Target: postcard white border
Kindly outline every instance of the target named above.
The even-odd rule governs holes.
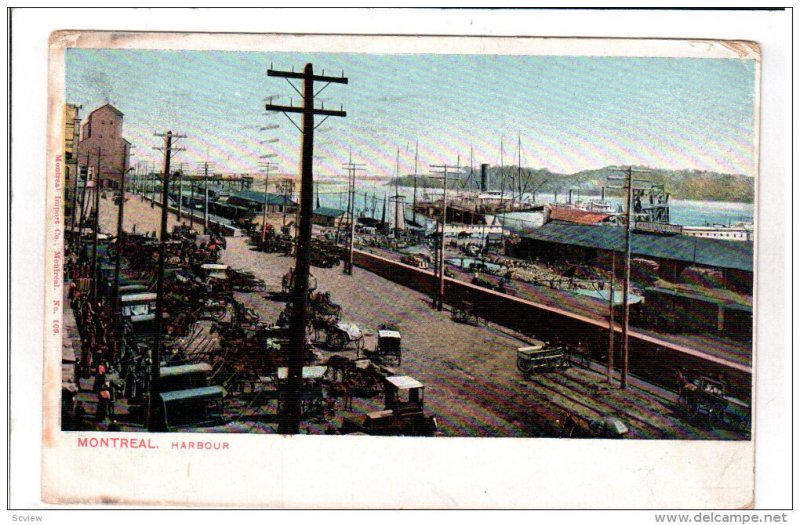
[[[532,464],[527,461],[543,462],[548,459],[542,456],[537,456],[536,450],[526,451],[520,454],[518,451],[509,456],[505,456],[506,451],[505,446],[514,446],[513,442],[519,442],[519,440],[510,440],[513,444],[509,445],[504,444],[509,440],[493,440],[492,447],[496,446],[501,454],[496,457],[492,454],[487,454],[485,451],[486,446],[483,440],[471,440],[467,439],[459,440],[455,443],[450,439],[446,440],[422,441],[425,445],[425,449],[413,450],[419,442],[417,440],[411,441],[407,444],[403,444],[403,448],[412,448],[403,457],[413,457],[415,453],[422,457],[426,458],[427,465],[421,465],[419,473],[426,476],[426,479],[434,479],[437,474],[447,473],[450,476],[461,476],[459,477],[448,477],[452,480],[459,480],[463,482],[455,485],[450,485],[444,494],[435,490],[437,487],[432,487],[424,482],[416,484],[416,486],[409,487],[410,493],[399,493],[398,495],[401,499],[396,501],[410,501],[405,498],[413,498],[410,500],[415,502],[414,506],[427,506],[421,503],[417,498],[422,495],[432,495],[436,498],[427,501],[432,502],[433,506],[450,506],[445,502],[450,501],[456,506],[463,506],[467,501],[466,506],[475,507],[490,507],[498,505],[505,507],[513,507],[517,506],[528,507],[537,507],[542,505],[531,499],[531,493],[541,497],[546,497],[545,501],[549,501],[551,504],[546,506],[552,506],[552,503],[556,503],[556,506],[564,506],[568,507],[575,506],[594,508],[598,508],[607,506],[607,502],[616,499],[614,496],[619,494],[620,490],[627,492],[633,492],[634,488],[647,490],[659,492],[673,485],[675,480],[663,479],[668,478],[669,468],[658,468],[663,464],[655,462],[657,457],[668,462],[663,465],[676,465],[676,459],[681,457],[688,447],[703,449],[704,447],[719,446],[719,443],[684,443],[680,442],[672,443],[659,442],[659,443],[638,442],[633,444],[629,443],[624,443],[627,454],[619,454],[613,450],[607,450],[602,454],[593,454],[597,451],[582,451],[570,450],[569,452],[574,459],[583,461],[577,465],[593,465],[593,472],[586,472],[586,480],[587,486],[582,487],[577,493],[581,495],[581,500],[585,504],[559,505],[558,502],[564,502],[568,503],[575,500],[573,499],[562,500],[564,496],[563,491],[556,490],[557,483],[548,482],[543,474],[541,469],[531,469]],[[764,176],[771,178],[773,173],[781,173],[783,170],[783,161],[785,161],[785,155],[781,155],[781,151],[786,152],[785,142],[779,139],[767,146],[766,137],[775,129],[781,129],[770,122],[766,117],[766,113],[769,105],[767,102],[767,93],[774,94],[773,89],[785,97],[785,92],[781,92],[785,84],[777,81],[774,84],[762,85],[762,94],[764,97],[764,102],[762,118],[766,119],[762,121],[763,126],[762,133],[762,144],[763,148],[761,154],[762,161],[761,165],[762,169],[762,176],[760,188],[760,199],[772,198],[774,203],[782,203],[780,192],[771,184],[765,184]],[[481,466],[491,467],[497,465],[498,461],[497,457],[515,457],[519,459],[509,463],[510,470],[504,472],[507,476],[506,480],[513,480],[513,486],[510,487],[510,491],[503,494],[498,494],[482,496],[477,488],[483,485],[483,483],[474,484],[470,482],[476,479],[490,481],[491,477],[491,471],[487,477],[486,472],[479,472]],[[14,171],[15,177],[15,199],[23,198],[21,199],[29,198],[31,202],[38,200],[33,183],[30,188],[24,188],[18,192],[17,188],[18,174],[24,173],[17,168],[23,167],[34,168],[33,173],[37,172],[41,173],[42,169],[41,157],[34,155],[21,155],[22,150],[15,150],[15,167]],[[303,466],[303,461],[314,459],[314,453],[318,453],[326,446],[321,446],[316,441],[312,447],[305,449],[301,443],[309,439],[319,439],[317,438],[306,438],[304,439],[297,439],[298,442],[297,451],[288,449],[285,445],[286,440],[279,442],[278,448],[281,452],[281,457],[287,460],[292,458],[292,466]],[[281,473],[281,482],[272,494],[282,494],[283,499],[281,501],[291,506],[303,505],[301,501],[297,500],[295,495],[291,493],[291,486],[293,482],[301,482],[301,485],[308,489],[307,480],[292,478],[292,468],[290,471],[278,469]],[[759,352],[767,352],[767,356],[761,355],[759,362],[758,374],[765,373],[764,370],[771,371],[776,370],[770,367],[772,356],[770,349],[773,345],[775,350],[779,352],[781,347],[780,342],[775,340],[776,331],[774,329],[769,332],[765,331],[763,325],[764,318],[759,320],[759,336],[769,334],[771,335],[766,340],[770,342],[759,348]],[[781,245],[782,239],[773,239],[762,237],[759,249],[759,259],[762,269],[765,260],[774,261],[777,254],[786,255]],[[20,375],[28,372],[34,375],[27,375],[28,381],[30,381],[30,377],[41,377],[34,372],[41,363],[37,363],[35,357],[18,361],[15,359],[18,354],[12,353],[14,377],[12,380],[12,387],[16,387],[18,383],[14,382]],[[164,17],[166,20],[172,18],[172,22],[164,24],[171,29],[198,29],[209,28],[208,24],[203,28],[202,23],[209,24],[209,20],[201,21],[200,26],[197,19],[192,20],[193,16],[187,16],[179,21],[171,17]],[[36,389],[25,388],[23,387],[12,389],[16,400],[22,398],[26,401],[14,414],[23,414],[31,409],[28,403],[34,401],[37,396]],[[74,468],[86,475],[90,474],[84,470],[87,462],[73,463],[67,459],[71,458],[76,461],[78,455],[71,452],[75,451],[65,451],[66,457],[59,457],[59,465],[63,465],[63,470],[67,472],[76,472]],[[326,505],[324,502],[320,503],[324,506],[360,506],[361,499],[361,495],[367,493],[361,490],[361,494],[352,495],[350,499],[337,491],[329,501],[339,502]],[[140,16],[142,12],[134,12],[128,17],[119,17],[115,16],[114,27],[118,29],[135,28],[137,23],[141,24],[144,19]],[[31,115],[32,119],[31,124],[27,128],[28,130],[35,129],[41,130],[44,122],[44,112],[41,108],[33,108],[29,111],[30,106],[26,105],[26,116]],[[785,207],[776,206],[776,209],[772,209],[766,210],[762,207],[759,211],[759,220],[762,225],[765,220],[774,220],[777,216],[777,222],[781,223],[784,216],[779,214],[786,211]],[[571,442],[565,442],[557,440],[536,440],[541,443],[548,452],[547,456],[552,455],[553,458],[561,456],[561,454],[553,454],[553,450],[561,452],[562,447],[572,447]],[[15,319],[19,320],[20,313],[30,313],[32,316],[27,318],[28,322],[35,317],[36,313],[34,308],[35,302],[27,301],[15,301]],[[610,484],[606,473],[612,468],[614,472],[621,468],[628,476],[624,477],[627,482],[620,485],[614,483]],[[30,220],[28,231],[44,231],[42,222],[44,217],[39,218],[29,212],[31,210],[26,210],[25,218]],[[457,28],[464,33],[468,33],[472,30],[463,26],[459,26],[458,22],[464,24],[464,16],[467,13],[457,13],[457,19],[461,16],[461,20],[457,20],[454,22],[448,17],[447,28]],[[62,12],[62,15],[48,21],[51,25],[44,24],[45,27],[56,28],[66,28],[65,21],[69,19],[69,15],[65,17]],[[36,442],[36,432],[22,432],[20,427],[18,425],[15,429],[15,433],[12,437],[12,445],[14,445],[14,441],[17,436],[28,436],[29,442]],[[704,450],[698,450],[699,454],[696,459],[705,461],[717,455],[711,452],[719,452],[720,448],[714,449],[707,448]],[[15,245],[14,258],[15,256],[15,266],[21,263],[16,262],[17,256],[24,260],[31,255],[31,250],[20,247],[17,251],[18,245]],[[770,280],[765,281],[760,274],[759,279],[759,295],[763,294],[775,289],[774,285],[770,289]],[[24,141],[27,151],[43,151],[42,144],[40,141]],[[659,498],[658,494],[652,495],[648,495],[648,497],[655,507],[666,506],[673,507],[674,504],[665,503],[664,500]],[[439,448],[446,453],[448,461],[443,463],[430,459],[433,457],[432,452],[436,452]],[[14,69],[14,78],[25,78],[30,71],[18,72],[20,68],[17,60],[12,66]],[[253,446],[250,441],[254,439],[262,438],[265,436],[235,436],[238,442],[240,437],[242,442],[246,442],[248,447]],[[704,31],[696,33],[711,38],[719,37],[720,35],[706,27]],[[216,20],[212,24],[213,30],[226,29],[226,21]],[[33,294],[42,288],[34,280],[27,289],[28,294]],[[27,505],[36,505],[37,499],[34,492],[33,499],[28,499],[33,495],[27,492],[27,496],[21,501],[25,501]],[[392,504],[388,504],[378,495],[370,500],[377,502],[377,506],[397,506]],[[94,21],[96,26],[102,26],[109,27],[108,20],[99,20],[91,17],[90,21]],[[475,466],[466,471],[462,468],[453,469],[454,464],[468,465],[467,460]],[[782,320],[784,312],[781,308],[785,305],[778,303],[776,307],[778,311],[775,319]],[[33,35],[41,37],[42,32],[41,18],[36,21],[37,28]],[[39,93],[43,92],[39,84],[31,84],[31,94]],[[497,18],[497,13],[491,12],[478,12],[484,18]],[[163,26],[154,25],[151,17],[147,17],[147,29],[156,29]],[[31,329],[30,324],[28,329],[33,338],[30,348],[35,348],[36,331]],[[760,409],[757,415],[757,425],[762,425],[763,412]],[[650,36],[665,36],[654,29],[650,27],[651,32],[647,33]],[[167,498],[163,501],[175,504],[180,504],[184,502],[171,498]],[[697,488],[690,483],[683,483],[684,487],[696,492]],[[777,155],[768,158],[765,154],[769,151],[773,152],[777,144]],[[393,16],[393,28],[402,27],[402,24],[398,24],[398,18]],[[744,31],[737,34],[736,38],[752,38],[747,36],[747,32]],[[641,477],[628,473],[628,471],[636,473],[637,469],[645,468],[645,471],[641,471]],[[669,36],[683,36],[673,27]],[[238,26],[239,30],[248,30],[247,23],[243,23],[240,19],[242,25]],[[761,318],[765,313],[763,309],[764,302],[761,301],[759,314]],[[515,20],[506,20],[509,25],[504,27],[513,28],[515,24]],[[607,465],[604,462],[603,458],[609,458],[613,457],[614,461]],[[35,40],[36,48],[42,50],[42,42]],[[557,30],[559,25],[548,25],[550,31]],[[311,455],[296,456],[294,455],[301,451],[309,453]],[[623,504],[616,502],[610,505],[614,507],[626,506]],[[453,449],[463,447],[463,451],[454,454]],[[24,137],[25,133],[16,132],[15,135],[15,143],[17,136]],[[769,376],[774,380],[770,383],[775,386],[774,378],[781,376],[779,374]],[[786,72],[779,70],[772,78],[780,77],[780,74]],[[655,449],[663,449],[665,450],[650,451],[644,450],[652,446]],[[12,223],[12,227],[16,230],[20,226],[18,220],[16,224]],[[641,464],[636,465],[627,462],[636,463],[637,457],[640,461],[646,459]],[[19,112],[16,105],[18,90],[15,94],[15,112]],[[747,24],[751,30],[753,28],[752,17]],[[566,466],[562,463],[559,463],[557,468],[560,470]],[[23,281],[18,280],[17,273],[14,277],[15,284]],[[736,444],[722,444],[724,449],[726,445],[738,446],[742,444],[734,443]],[[437,467],[435,471],[428,470],[426,466]],[[43,267],[39,266],[40,271],[39,276],[44,275]],[[541,30],[543,26],[537,26],[539,30],[539,34],[545,34]],[[15,51],[15,58],[19,56],[19,47]],[[764,37],[756,38],[763,45]],[[200,498],[207,502],[213,501],[206,497]],[[703,472],[713,472],[704,466]],[[710,484],[707,486],[714,486],[713,480],[707,480]],[[226,498],[222,499],[226,499],[226,503],[233,503],[233,500]],[[594,34],[598,35],[604,31],[596,30]],[[261,495],[267,487],[260,487]],[[25,268],[30,270],[35,269],[35,265]],[[28,309],[17,310],[18,305]],[[15,331],[15,337],[19,337],[20,331]],[[324,487],[319,487],[321,492],[328,490]],[[513,490],[514,486],[522,488],[518,491]],[[693,465],[697,466],[700,463],[690,463],[689,468]],[[534,27],[530,27],[527,32],[533,32]],[[38,195],[42,194],[41,190],[44,186],[38,186],[40,189]],[[759,388],[758,394],[759,398],[763,395]],[[15,31],[20,31],[20,24],[15,29]],[[16,421],[22,421],[28,419],[24,417]],[[607,13],[600,16],[602,18],[607,17]],[[621,30],[614,35],[623,34]],[[214,472],[214,470],[207,470],[209,474]],[[509,31],[513,34],[521,34],[517,32]],[[765,74],[768,71],[765,63]],[[760,337],[760,341],[764,342],[765,339]],[[83,23],[81,27],[89,27]],[[777,100],[780,98],[776,97],[770,100]],[[197,489],[202,492],[203,488],[201,487]],[[767,54],[765,61],[770,58]],[[759,440],[763,439],[759,433]],[[784,145],[783,151],[779,148]],[[769,257],[764,258],[767,252]],[[323,496],[319,496],[323,499],[328,499]],[[721,17],[719,13],[714,16]],[[673,494],[671,488],[668,492]],[[442,22],[441,17],[439,17],[439,22]],[[101,13],[93,13],[95,16]],[[672,18],[670,15],[664,18]],[[783,266],[781,264],[772,267]],[[766,435],[764,439],[770,439]],[[447,449],[441,448],[447,445]],[[458,459],[453,463],[452,459]],[[567,466],[568,469],[573,470],[571,467]],[[612,491],[608,494],[604,491]],[[306,504],[312,503],[306,500]],[[642,29],[641,23],[638,28]],[[44,180],[38,181],[43,184]],[[17,284],[17,290],[19,290],[19,285]],[[36,463],[35,459],[31,465]],[[314,463],[310,463],[309,466],[314,465]],[[21,145],[18,142],[15,146]],[[18,209],[14,210],[15,215]],[[609,28],[608,24],[604,28]],[[39,144],[37,149],[35,144]],[[40,230],[36,228],[42,226]],[[783,259],[778,262],[783,263]],[[15,267],[19,270],[19,265]],[[775,326],[770,326],[771,330]],[[778,325],[778,329],[783,328]],[[762,361],[762,357],[767,361]],[[784,374],[783,379],[787,379]],[[30,393],[30,397],[25,395]],[[16,446],[14,450],[19,450]],[[60,463],[63,458],[64,463]],[[92,461],[88,461],[90,466]],[[61,472],[62,467],[58,467]],[[361,480],[366,480],[363,476]],[[383,474],[387,473],[384,469]],[[569,33],[560,33],[566,35]],[[735,464],[732,467],[737,468]],[[596,498],[601,501],[595,501]],[[698,16],[697,19],[703,18]],[[766,172],[769,167],[770,171]],[[27,341],[25,346],[28,347]],[[17,129],[15,122],[15,130]],[[767,424],[771,424],[768,420]],[[676,450],[668,450],[673,448]],[[199,474],[195,471],[195,475]],[[12,492],[12,496],[16,495]],[[662,31],[664,26],[661,26]],[[294,472],[299,472],[301,469]],[[351,471],[353,468],[351,464]],[[502,487],[505,489],[509,487]],[[348,500],[350,504],[346,503]]]

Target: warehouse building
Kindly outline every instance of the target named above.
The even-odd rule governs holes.
[[[690,267],[718,271],[721,275],[721,287],[752,296],[753,284],[753,243],[695,237],[646,233],[634,231],[632,235],[631,246],[632,257],[653,261],[657,267],[658,277],[670,282],[679,282],[682,273]],[[512,256],[523,258],[536,258],[546,260],[559,260],[606,269],[610,269],[612,265],[612,254],[616,253],[617,270],[621,269],[625,247],[625,229],[611,226],[593,226],[554,221],[522,235],[519,243],[506,246]]]
[[[338,209],[325,207],[317,207],[313,213],[313,223],[316,224],[328,227],[332,227],[336,226],[342,216],[346,215],[346,211]]]
[[[227,201],[230,204],[249,208],[262,214],[265,205],[270,212],[283,212],[285,207],[287,212],[293,212],[296,208],[296,202],[286,195],[273,193],[267,193],[249,190],[241,191],[231,192]]]

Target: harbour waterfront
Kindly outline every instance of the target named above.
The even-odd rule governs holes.
[[[369,108],[399,110],[392,96],[377,101],[351,87],[344,73],[332,76],[308,62],[302,72],[269,67],[266,76],[304,81],[303,108],[254,93],[255,82],[239,92],[244,114],[262,106],[270,116],[303,112],[301,138],[277,124],[236,121],[248,144],[220,158],[218,150],[187,167],[172,157],[215,134],[190,117],[185,130],[160,131],[162,158],[130,164],[131,144],[122,134],[123,117],[136,121],[151,110],[133,102],[124,112],[109,101],[90,112],[81,127],[72,122],[78,178],[70,180],[72,212],[64,271],[75,328],[64,359],[63,430],[99,430],[346,434],[409,436],[614,438],[748,440],[752,394],[753,244],[726,238],[680,235],[680,226],[749,222],[754,217],[753,205],[670,201],[668,187],[640,178],[645,163],[664,162],[660,176],[696,177],[676,194],[746,197],[752,179],[727,173],[747,172],[751,150],[731,159],[698,154],[692,168],[640,144],[642,135],[629,136],[629,144],[581,159],[568,153],[562,138],[598,128],[593,125],[566,132],[578,115],[555,134],[560,153],[523,161],[522,135],[535,134],[542,154],[543,128],[516,132],[516,154],[505,157],[508,130],[486,125],[500,114],[490,111],[457,127],[460,137],[447,143],[446,125],[421,144],[404,135],[385,140],[403,126]],[[315,116],[347,118],[345,109],[313,104],[315,95],[333,83],[353,107],[353,127],[334,139],[322,128],[314,151]],[[552,176],[555,161],[564,163],[563,174],[586,170],[578,187],[627,191],[627,207],[615,196],[596,212],[577,205],[600,195],[580,195],[563,180],[532,181],[533,174]],[[499,133],[499,163],[493,138],[469,145],[475,125]],[[660,60],[624,63],[668,76],[675,73]],[[463,178],[466,153],[480,163],[479,183]],[[513,120],[540,117],[514,97]],[[367,80],[369,68],[353,55],[357,81]],[[730,109],[746,129],[750,104]],[[244,55],[241,67],[255,81],[256,69],[245,66],[265,57]],[[629,106],[607,102],[611,122]],[[747,93],[753,64],[747,61],[740,89]],[[608,133],[598,133],[594,152],[604,151]],[[70,54],[78,67],[93,56],[88,52]],[[205,85],[196,88],[198,98],[219,96]],[[662,132],[686,137],[674,120]],[[427,186],[430,178],[441,179],[447,193]],[[428,57],[445,65],[463,58]],[[403,177],[420,183],[414,187],[397,185]],[[232,139],[228,121],[216,127]],[[639,85],[637,95],[651,97],[650,89]],[[725,145],[732,139],[727,132],[716,139]],[[98,52],[103,59],[117,60],[113,53]],[[300,163],[292,156],[302,146]]]
[[[561,424],[549,419],[560,414],[596,414],[625,407],[629,437],[667,439],[743,439],[747,435],[736,431],[689,426],[671,407],[677,400],[677,395],[669,390],[635,378],[633,391],[627,395],[617,392],[593,400],[592,385],[603,385],[603,369],[597,362],[573,367],[556,376],[542,375],[532,382],[520,377],[515,362],[516,349],[531,345],[531,336],[494,323],[479,325],[454,323],[449,313],[430,309],[428,297],[359,267],[352,279],[341,275],[341,268],[313,268],[320,289],[330,293],[346,312],[346,320],[357,323],[366,332],[368,348],[375,344],[378,326],[387,323],[399,327],[403,334],[405,348],[402,364],[394,370],[419,378],[426,386],[426,406],[438,416],[439,428],[442,436],[552,436]],[[272,298],[282,276],[293,261],[283,255],[254,252],[244,236],[229,237],[220,262],[253,273],[267,283],[267,294],[236,293],[236,299],[257,313],[264,320],[275,318],[284,304]],[[263,396],[261,385],[257,390],[237,393],[226,401],[227,425],[188,427],[191,432],[235,432],[275,433],[277,428],[270,415],[275,412],[275,401]],[[138,231],[152,231],[159,225],[160,209],[129,193],[125,228]],[[129,414],[127,402],[118,400],[117,424],[127,431],[140,431],[144,428]],[[356,397],[353,406],[356,413],[380,410],[380,398]],[[83,390],[77,394],[91,416],[97,401],[87,379],[82,379]],[[101,229],[112,230],[116,219],[114,206],[101,207]],[[312,419],[302,424],[303,433],[324,434],[328,425]],[[349,412],[338,407],[335,413],[324,420],[338,425]],[[557,293],[549,299],[553,305],[565,305],[565,301],[582,302]],[[322,345],[319,350],[327,357],[334,355],[352,356],[352,351],[332,353]],[[169,215],[171,228],[177,224],[172,211]],[[280,214],[269,217],[271,221],[280,222]],[[108,423],[102,423],[96,429],[106,430]]]
[[[687,226],[725,225],[754,222],[755,205],[750,203],[681,200],[670,199],[670,214],[672,223]],[[365,209],[364,193],[367,197],[367,214],[380,220],[384,196],[389,197],[395,195],[395,186],[388,182],[374,183],[366,179],[358,181],[356,205],[356,210],[360,212]],[[345,207],[347,200],[347,188],[345,183],[329,183],[320,183],[318,192],[321,205],[332,207]],[[507,224],[537,222],[536,218],[524,213],[509,213],[505,215]],[[545,192],[536,194],[536,204],[566,203],[566,196],[561,194],[555,202],[553,196]],[[412,202],[414,192],[413,187],[399,186],[399,194],[404,197],[407,204]],[[418,187],[418,199],[435,195],[441,195],[441,190],[426,190]],[[615,207],[621,209],[625,200],[612,196],[605,199]],[[588,200],[601,198],[597,195],[581,195],[577,198]],[[524,194],[524,200],[533,199],[533,194]],[[447,193],[454,198],[457,193],[454,189]],[[377,204],[373,207],[373,196]]]

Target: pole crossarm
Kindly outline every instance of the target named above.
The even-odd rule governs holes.
[[[303,113],[307,110],[303,107],[272,104],[266,104],[265,107],[268,111],[277,111],[287,113]],[[315,108],[311,111],[316,115],[322,115],[329,116],[346,117],[346,112],[342,110],[331,110],[320,108]]]
[[[278,77],[298,79],[306,79],[307,75],[304,73],[296,72],[292,71],[292,72],[269,69],[266,74],[271,77]],[[310,75],[311,80],[315,82],[323,82],[347,84],[349,79],[343,76],[337,77],[322,75]]]

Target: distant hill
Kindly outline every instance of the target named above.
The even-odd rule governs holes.
[[[754,199],[754,177],[697,170],[672,170],[635,166],[634,169],[647,169],[650,173],[634,175],[635,177],[649,180],[654,184],[663,184],[666,190],[674,199],[687,200],[736,202],[752,203]],[[602,186],[619,185],[619,181],[609,182],[608,175],[622,175],[611,166],[593,170],[586,170],[571,174],[554,173],[546,169],[523,168],[518,178],[518,168],[514,166],[505,166],[501,173],[501,168],[492,165],[487,171],[488,189],[512,193],[512,183],[516,193],[521,186],[523,193],[552,194],[557,191],[559,195],[565,195],[571,189],[576,191],[580,195],[599,195]],[[467,171],[457,174],[453,173],[447,187],[455,188],[457,183],[461,188],[479,188],[480,174],[476,169],[471,176]],[[441,180],[418,177],[418,187],[442,188]],[[413,176],[400,177],[399,184],[405,186],[413,186]],[[607,190],[607,195],[621,195],[621,190]],[[396,179],[392,179],[387,185],[394,185]]]

